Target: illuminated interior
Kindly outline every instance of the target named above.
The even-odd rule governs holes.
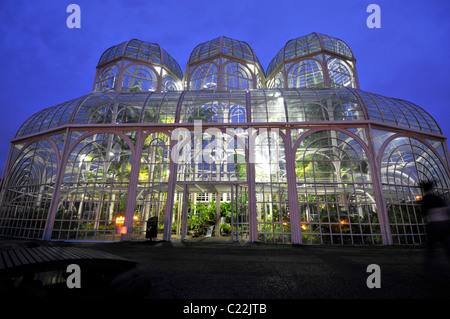
[[[422,195],[418,182],[434,177],[438,193],[448,196],[449,170],[446,139],[435,120],[422,108],[408,101],[360,90],[356,68],[356,61],[348,45],[341,40],[317,33],[312,34],[288,41],[264,70],[255,53],[248,43],[222,36],[196,46],[191,53],[184,75],[177,63],[160,45],[133,39],[107,49],[99,58],[92,92],[63,103],[43,109],[25,120],[12,142],[2,181],[0,212],[0,236],[65,241],[97,241],[104,242],[146,240],[148,219],[158,217],[157,239],[165,241],[213,236],[231,240],[271,243],[342,245],[373,245],[422,244],[427,236],[418,205]]]

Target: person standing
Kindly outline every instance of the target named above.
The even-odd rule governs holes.
[[[434,192],[434,183],[430,181],[422,182],[418,185],[422,188],[424,194],[421,201],[421,214],[426,218],[427,222],[426,228],[427,230],[426,257],[427,258],[426,263],[427,271],[430,271],[429,267],[432,261],[436,247],[439,242],[443,243],[447,256],[450,261],[450,218],[448,206],[445,200]]]

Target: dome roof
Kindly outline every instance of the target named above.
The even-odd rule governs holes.
[[[181,79],[183,76],[180,66],[160,45],[135,39],[132,39],[122,43],[111,47],[104,52],[101,56],[98,63],[98,67],[120,58],[128,58],[145,62],[164,65],[176,76]]]
[[[189,59],[189,63],[191,64],[220,54],[241,59],[254,62],[260,65],[259,61],[255,53],[251,47],[245,42],[233,39],[225,36],[222,36],[203,43],[196,46],[192,52]]]
[[[161,93],[141,93],[95,92],[40,111],[29,118],[18,131],[16,138],[22,137],[68,125],[96,125],[146,123],[189,123],[196,119],[200,119],[206,123],[244,123],[248,121],[257,123],[268,122],[314,123],[332,121],[355,121],[368,120],[389,125],[434,133],[442,134],[436,122],[426,111],[414,104],[404,100],[386,97],[364,91],[348,88],[303,89],[272,89],[250,90],[248,98],[245,91],[226,92],[222,91],[176,91]],[[252,111],[250,115],[246,113],[250,107]]]
[[[289,40],[270,63],[265,74],[268,76],[283,62],[318,52],[321,51],[329,52],[343,56],[349,59],[355,60],[353,54],[348,45],[342,40],[319,33],[313,32],[314,33],[294,39]]]

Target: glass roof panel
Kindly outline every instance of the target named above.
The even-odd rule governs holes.
[[[161,53],[159,45],[153,43],[145,42],[134,39],[130,41],[126,47],[125,53],[125,57],[137,59],[142,61],[151,62],[159,64],[161,63]]]
[[[182,92],[178,91],[178,92],[171,91],[164,94],[155,94],[151,97],[159,98],[160,102],[160,107],[158,117],[158,123],[164,123],[168,124],[177,122],[177,109]],[[147,108],[149,104],[147,104],[146,107]]]
[[[220,49],[220,37],[203,43],[195,47],[190,56],[189,63],[192,63],[215,55],[219,53]]]
[[[345,44],[342,40],[338,39],[325,35],[321,34],[325,49],[348,57],[353,59],[353,55],[350,49],[347,44]]]
[[[212,57],[221,53],[229,56],[247,60],[252,61],[260,65],[259,61],[251,47],[245,42],[222,36],[203,43],[195,47],[191,54],[189,59],[189,63],[195,63],[202,60],[207,58]],[[260,66],[261,70],[264,69]]]
[[[143,92],[145,93],[96,92],[41,110],[25,121],[18,131],[16,137],[21,137],[70,124],[92,124],[151,123],[193,123],[196,119],[209,123],[243,123],[248,121],[247,109],[251,107],[251,122],[300,122],[373,120],[399,126],[438,134],[442,134],[435,120],[420,107],[407,101],[387,97],[359,90],[345,88],[323,89],[313,88],[303,89],[273,89],[242,91],[173,91],[162,93]]]
[[[284,49],[281,49],[275,57],[270,63],[268,67],[266,72],[266,76],[267,76],[271,75],[280,64],[282,64],[283,60],[282,61]]]
[[[385,97],[375,94],[359,90],[356,90],[357,94],[361,97],[367,110],[369,115],[369,119],[376,120],[392,124],[430,132],[440,134],[442,133],[436,121],[422,108],[410,102],[404,100]]]
[[[109,93],[94,93],[90,95],[83,101],[75,112],[72,122],[74,124],[102,123],[104,123],[104,115],[109,108],[112,103],[119,93],[115,92]]]
[[[161,64],[167,67],[167,69],[180,79],[182,79],[183,75],[182,71],[179,65],[171,55],[169,54],[157,44],[143,41],[136,39],[132,39],[128,41],[112,47],[106,50],[102,55],[98,63],[98,66],[105,64],[118,58],[122,58],[137,59],[137,60],[149,63]]]
[[[286,61],[295,58],[310,54],[314,52],[320,51],[320,41],[316,33],[312,33],[312,34],[295,39],[289,41],[284,48],[284,60]]]
[[[279,65],[290,60],[298,58],[324,50],[332,51],[338,54],[353,58],[353,55],[348,45],[341,40],[325,35],[314,32],[308,35],[294,39],[288,41],[269,64],[266,74],[268,78],[276,70]]]
[[[104,64],[117,58],[123,54],[123,49],[127,42],[123,42],[123,43],[114,46],[106,50],[102,55],[99,61],[98,65]]]
[[[171,56],[164,50],[162,50],[163,54],[163,59],[164,63],[171,71],[176,77],[181,80],[183,77],[183,73],[179,65],[172,56]]]
[[[53,108],[58,107],[56,106],[48,108],[42,110],[38,112],[33,115],[28,119],[25,122],[21,127],[15,137],[19,137],[28,135],[32,133],[32,130],[38,120],[42,118],[42,115],[47,113]]]

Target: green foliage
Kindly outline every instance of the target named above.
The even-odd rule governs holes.
[[[211,204],[207,206],[201,203],[194,205],[192,207],[193,212],[195,210],[197,214],[188,215],[188,230],[192,230],[195,236],[201,235],[205,232],[205,228],[213,223],[215,216],[215,204],[211,208]]]
[[[220,233],[223,235],[227,235],[231,234],[231,225],[227,223],[222,223],[220,226]]]
[[[228,219],[232,218],[231,217],[231,203],[227,202],[223,202],[225,203],[221,203],[220,208],[220,212],[222,217],[226,217]]]
[[[195,214],[188,215],[188,230],[192,231],[195,237],[196,236],[204,234],[206,228],[215,224],[216,214],[216,206],[215,201],[212,201],[207,205],[200,203],[191,206],[192,211],[195,211]],[[225,202],[220,204],[220,213],[221,217],[226,217],[228,221],[231,217],[231,203]],[[220,226],[220,230],[222,234],[227,235],[231,233],[231,227],[229,223],[222,223]]]

